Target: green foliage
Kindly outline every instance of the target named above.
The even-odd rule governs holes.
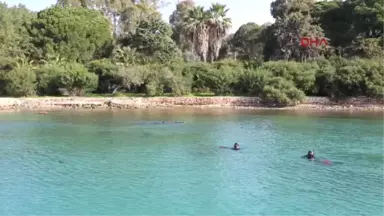
[[[261,96],[265,85],[272,76],[272,74],[270,71],[260,68],[256,68],[258,69],[251,69],[245,70],[241,73],[239,77],[239,81],[237,87],[239,93],[243,95],[244,94],[251,96]]]
[[[102,16],[99,12],[83,8],[70,8],[54,7],[39,12],[36,19],[32,20],[31,24],[28,26],[29,32],[32,38],[32,43],[36,46],[36,51],[33,53],[35,58],[42,59],[46,59],[53,55],[62,57],[70,61],[86,62],[95,57],[98,57],[102,51],[101,48],[103,48],[112,40],[110,25],[107,19]]]
[[[364,79],[364,75],[361,70],[361,68],[356,65],[349,65],[337,69],[335,74],[335,78],[334,83],[336,89],[337,89],[335,93],[337,97],[352,96],[356,96],[361,95],[363,91],[362,87]]]
[[[244,68],[244,66],[243,62],[234,60],[235,59],[224,59],[213,63],[212,66],[220,70],[224,68],[238,70],[240,70]]]
[[[384,82],[383,47],[383,31],[382,0],[315,1],[309,0],[274,1],[271,5],[271,14],[277,19],[274,23],[260,26],[254,23],[243,24],[235,34],[227,35],[231,20],[226,16],[228,10],[225,5],[213,4],[208,11],[190,1],[181,1],[170,19],[171,26],[164,22],[156,7],[150,5],[156,1],[125,2],[111,1],[60,1],[59,6],[34,13],[22,6],[10,7],[0,2],[0,94],[7,96],[51,95],[83,95],[87,93],[118,95],[141,94],[149,96],[168,95],[182,96],[190,93],[222,95],[244,95],[261,97],[267,105],[282,106],[293,105],[302,101],[304,94],[314,96],[344,97],[353,96],[383,97]],[[299,40],[301,36],[318,37],[326,37],[330,39],[330,45],[327,49],[307,48],[300,47]],[[86,8],[99,8],[94,11]]]
[[[304,92],[296,88],[292,81],[285,80],[284,78],[280,77],[276,77],[269,79],[267,83],[263,89],[262,99],[267,105],[276,106],[286,106],[295,105],[303,101],[303,100],[305,96]]]
[[[146,63],[153,60],[161,63],[165,63],[181,58],[181,52],[178,48],[175,42],[171,38],[172,34],[172,30],[170,26],[162,20],[158,15],[152,15],[142,20],[139,23],[135,34],[129,35],[121,39],[120,41],[123,46],[128,46],[144,56],[151,57],[141,62]]]
[[[170,68],[159,65],[149,65],[151,66],[147,67],[147,71],[144,75],[143,79],[144,81],[145,91],[148,96],[158,96],[163,95],[163,94],[168,92],[172,92],[171,87],[171,85],[174,79],[174,75],[172,70],[170,70]]]
[[[333,92],[336,97],[359,96],[364,95],[374,97],[382,97],[384,89],[383,79],[384,75],[384,67],[382,61],[378,59],[370,60],[364,60],[361,59],[357,60],[349,61],[348,64],[342,65],[337,68],[333,84]]]
[[[187,95],[191,93],[192,85],[192,81],[193,77],[190,75],[183,75],[183,70],[184,66],[180,64],[173,64],[168,67],[171,72],[172,70],[172,74],[171,79],[167,79],[167,87],[169,90],[174,96],[178,96]]]
[[[0,2],[0,56],[16,58],[14,57],[23,57],[28,56],[28,51],[32,49],[30,42],[30,38],[27,31],[24,27],[24,24],[34,18],[35,14],[30,11],[23,6],[12,7],[8,7],[5,3]]]
[[[36,75],[30,66],[23,66],[21,67],[17,67],[10,71],[4,73],[1,77],[4,83],[4,89],[3,89],[6,95],[18,97],[25,96],[31,96],[36,94]]]
[[[97,74],[89,73],[87,69],[84,65],[77,63],[69,63],[64,66],[62,71],[54,76],[53,81],[54,85],[60,88],[64,88],[69,95],[80,96],[84,95],[86,92],[90,92],[95,90],[97,86],[98,79]]]
[[[93,73],[89,73],[87,69],[84,65],[77,63],[67,63],[63,64],[59,62],[49,62],[36,69],[37,83],[37,91],[39,95],[66,95],[66,94],[79,96],[83,95],[87,92],[91,92],[98,86],[97,81],[97,75]]]
[[[365,74],[364,79],[365,91],[364,95],[371,96],[369,97],[374,97],[383,98],[384,96],[384,65],[382,59],[375,59],[371,60],[360,60],[360,65]]]
[[[263,49],[265,45],[266,38],[263,34],[265,30],[265,26],[261,27],[255,23],[251,22],[243,25],[237,30],[230,42],[232,47],[231,47],[233,51],[237,53],[237,57],[244,60],[259,59],[263,59]]]
[[[333,88],[333,83],[335,78],[336,68],[329,60],[325,59],[319,59],[317,62],[319,68],[316,73],[316,76],[315,85],[312,92],[314,95],[321,96],[332,96]]]
[[[90,62],[88,66],[88,70],[93,73],[97,74],[98,78],[98,83],[96,92],[101,93],[112,93],[116,88],[120,81],[118,76],[117,75],[118,70],[118,66],[115,64],[109,59],[100,59],[102,60],[97,60]]]
[[[57,77],[61,74],[65,74],[66,72],[65,68],[61,65],[57,64],[47,64],[42,66],[36,70],[37,82],[37,91],[39,95],[60,95],[59,88],[57,81]]]
[[[317,64],[311,63],[301,63],[290,61],[278,61],[274,62],[267,62],[261,66],[263,69],[268,70],[272,72],[274,76],[282,77],[293,82],[297,88],[305,92],[309,92],[313,87],[315,82],[316,76],[316,72],[318,68]]]
[[[192,63],[184,69],[184,74],[192,75],[193,77],[192,92],[203,92],[207,93],[212,92],[218,95],[226,95],[234,93],[233,86],[237,83],[238,79],[237,75],[239,71],[234,68],[227,66],[220,66],[219,65],[220,69],[213,67],[209,64],[205,63]]]

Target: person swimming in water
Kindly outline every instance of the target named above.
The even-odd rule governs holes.
[[[306,158],[310,160],[315,160],[316,159],[313,151],[308,151],[307,155],[302,156],[302,158]]]
[[[237,143],[235,143],[233,149],[234,150],[240,150],[240,145]]]
[[[306,158],[306,159],[314,161],[318,163],[325,164],[323,165],[328,165],[341,164],[341,162],[333,162],[329,160],[325,159],[326,160],[316,158],[314,152],[312,151],[308,151],[307,155],[302,156],[302,158]]]
[[[220,146],[220,148],[222,148],[234,150],[240,150],[240,145],[237,143],[236,142],[232,148],[223,146]]]

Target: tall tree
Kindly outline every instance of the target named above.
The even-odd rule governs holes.
[[[136,29],[137,30],[138,26],[142,20],[146,20],[150,17],[155,16],[157,17],[161,15],[153,5],[144,1],[140,3],[135,3],[135,4],[125,8],[120,15],[120,29],[123,34],[121,35],[123,36],[135,34]]]
[[[101,57],[104,46],[111,42],[112,38],[110,30],[111,29],[110,22],[97,11],[81,8],[66,8],[54,7],[39,12],[36,19],[34,19],[28,27],[33,43],[38,51],[34,53],[36,58],[41,58],[46,59],[53,55],[69,60],[72,60],[82,62],[88,61],[95,57]]]
[[[253,59],[258,58],[262,60],[264,43],[262,43],[263,38],[261,37],[262,27],[255,23],[251,22],[249,23],[243,24],[235,33],[231,42],[237,54],[236,56],[241,59]]]
[[[225,16],[228,10],[225,5],[220,4],[212,4],[209,10],[206,10],[201,6],[192,7],[191,5],[183,11],[181,11],[181,4],[179,12],[177,9],[171,17],[171,21],[175,27],[178,26],[178,30],[183,36],[183,40],[187,41],[193,45],[193,50],[196,55],[199,56],[200,60],[206,62],[208,59],[211,63],[219,58],[221,47],[231,25],[231,19]],[[180,20],[181,15],[184,15],[183,19]]]
[[[208,26],[207,21],[209,17],[207,13],[202,6],[197,6],[189,11],[187,16],[183,19],[185,19],[183,27],[185,32],[186,32],[193,44],[195,53],[200,57],[201,61],[206,62],[208,54],[209,47],[209,43]]]
[[[161,14],[153,14],[148,17],[139,21],[137,29],[134,33],[121,38],[120,42],[123,47],[128,47],[136,51],[143,56],[147,57],[146,60],[150,58],[162,63],[166,63],[171,61],[176,60],[181,57],[180,51],[174,41],[171,39],[172,31],[171,27],[165,22],[162,19]]]
[[[301,61],[315,58],[321,55],[322,47],[310,46],[304,48],[300,46],[300,38],[305,37],[315,38],[319,39],[325,37],[320,26],[312,24],[312,18],[310,12],[315,3],[315,0],[277,0],[271,3],[271,14],[277,20],[274,24],[274,32],[276,39],[276,49],[274,59],[281,59],[288,60],[293,59]]]
[[[188,40],[188,33],[184,31],[183,27],[184,23],[184,18],[188,16],[188,12],[195,7],[193,0],[183,0],[185,1],[181,1],[176,5],[176,9],[170,16],[169,21],[172,27],[173,33],[172,37],[182,50],[192,51],[192,44],[190,40]]]
[[[327,37],[330,37],[331,45],[336,48],[336,54],[343,56],[359,55],[367,57],[377,55],[382,48],[381,44],[383,32],[384,18],[383,14],[384,8],[384,0],[369,0],[365,1],[359,0],[348,0],[344,1],[318,1],[312,11],[312,16],[316,17],[315,22],[322,26]]]
[[[207,21],[208,23],[209,45],[209,58],[211,62],[216,61],[219,56],[219,52],[222,45],[223,39],[227,36],[228,32],[228,30],[231,26],[232,24],[231,19],[226,16],[226,12],[227,13],[229,9],[225,5],[217,3],[213,3],[215,4],[212,4],[208,12],[208,16],[209,16]]]
[[[5,56],[13,58],[20,57],[24,57],[28,56],[31,47],[29,35],[24,25],[27,21],[28,22],[33,19],[37,15],[29,11],[25,6],[21,5],[14,7],[9,7],[4,3],[0,3],[0,56]]]
[[[130,7],[136,3],[136,1],[132,0],[57,0],[57,4],[58,6],[67,7],[81,7],[101,11],[105,17],[106,16],[109,19],[112,24],[113,28],[113,32],[115,36],[116,36],[121,33],[120,24],[121,19],[120,21],[121,14],[126,8]]]

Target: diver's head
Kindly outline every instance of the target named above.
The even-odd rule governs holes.
[[[309,159],[314,158],[314,152],[312,151],[308,151],[307,156]]]
[[[239,144],[237,143],[234,144],[234,149],[239,149]]]

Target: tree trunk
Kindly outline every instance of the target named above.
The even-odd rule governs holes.
[[[210,27],[208,31],[209,31],[209,49],[210,55],[212,59],[211,60],[212,62],[218,59],[221,46],[222,46],[223,37],[222,36],[222,31],[216,27]]]
[[[200,27],[196,29],[195,36],[195,48],[196,52],[202,61],[205,62],[207,61],[207,57],[209,45],[208,42],[208,35],[205,27]]]

